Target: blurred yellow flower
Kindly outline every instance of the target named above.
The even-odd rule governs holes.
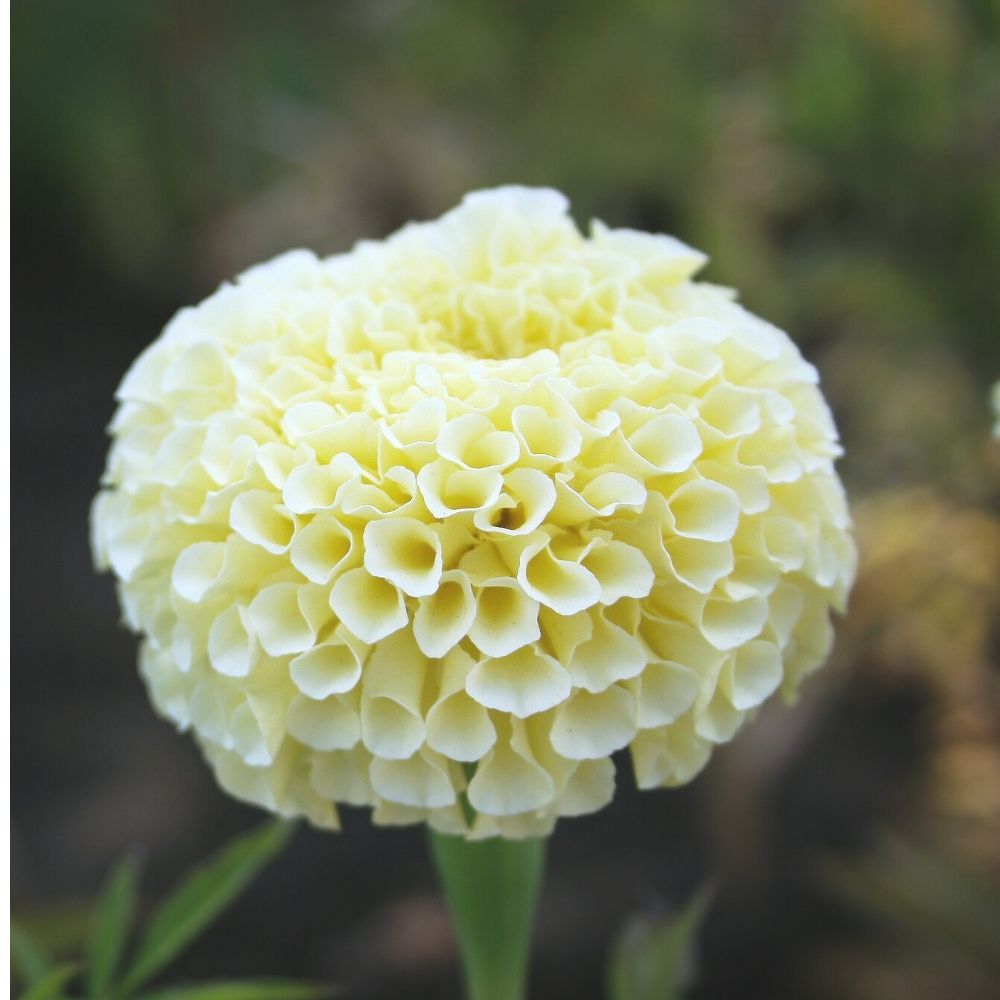
[[[790,697],[831,646],[830,607],[842,610],[856,565],[848,512],[833,464],[841,449],[814,370],[782,332],[741,308],[730,291],[690,280],[706,258],[673,238],[594,225],[584,238],[555,190],[510,187],[471,194],[447,215],[326,260],[298,251],[254,268],[195,308],[181,310],[121,382],[104,487],[93,506],[93,546],[98,565],[114,570],[127,625],[142,635],[141,670],[158,710],[196,737],[226,790],[271,810],[335,827],[338,804],[371,806],[376,823],[427,822],[443,832],[518,837],[549,832],[558,817],[592,812],[613,797],[615,752],[629,746],[638,783],[643,789],[688,782],[772,693]],[[476,813],[468,829],[461,794]]]

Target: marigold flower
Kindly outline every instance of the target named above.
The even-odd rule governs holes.
[[[98,566],[114,571],[127,626],[142,635],[140,667],[158,711],[195,736],[226,790],[278,813],[336,827],[338,804],[371,806],[376,823],[428,822],[442,832],[517,837],[549,832],[557,818],[600,809],[614,794],[614,753],[627,747],[641,788],[683,784],[778,690],[788,699],[831,647],[830,609],[842,610],[856,561],[844,493],[832,465],[841,448],[815,372],[784,333],[744,310],[729,290],[690,280],[706,258],[675,239],[594,225],[584,238],[556,191],[510,187],[472,194],[447,215],[326,260],[298,250],[250,270],[196,307],[182,310],[130,369],[120,386],[106,476],[93,508],[93,546]],[[468,830],[460,797],[464,792],[477,816]]]

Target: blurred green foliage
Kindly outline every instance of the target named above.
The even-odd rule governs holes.
[[[156,284],[182,278],[210,228],[271,188],[344,188],[343,198],[373,201],[374,229],[397,224],[411,211],[438,212],[467,188],[508,180],[553,184],[569,191],[581,219],[598,210],[610,219],[666,228],[711,251],[714,277],[749,290],[749,304],[805,336],[820,337],[836,324],[864,322],[868,335],[890,338],[901,348],[921,339],[948,339],[972,359],[996,361],[1000,303],[992,276],[1000,251],[1000,9],[994,0],[758,0],[745,4],[581,1],[573,4],[449,0],[266,4],[251,2],[15,0],[13,163],[24,210],[51,210],[50,197],[72,216],[91,253],[132,280]],[[325,232],[305,196],[301,223],[286,235],[338,247],[365,231],[358,223]],[[233,264],[249,263],[236,248]]]
[[[234,838],[209,860],[186,876],[153,912],[135,946],[129,947],[137,905],[139,868],[135,858],[127,856],[116,865],[94,906],[85,943],[85,961],[56,963],[39,942],[21,926],[13,923],[11,937],[11,965],[15,980],[25,987],[19,1000],[67,1000],[81,994],[72,986],[79,978],[86,1000],[130,1000],[142,991],[136,1000],[321,1000],[332,995],[329,988],[305,982],[271,979],[209,982],[176,986],[150,992],[143,989],[186,949],[233,903],[242,891],[288,843],[293,827],[272,819],[250,833]],[[131,952],[128,962],[120,969],[127,952]]]
[[[1000,939],[1000,889],[946,856],[896,838],[886,842],[872,858],[829,858],[821,868],[821,877],[828,890],[846,904],[858,908],[876,924],[891,928],[902,938],[913,937],[920,947],[945,950],[981,969],[984,975],[1000,978],[1000,956],[997,952],[997,943]]]
[[[682,1000],[695,979],[697,937],[712,899],[713,887],[704,886],[693,894],[678,912],[668,917],[652,918],[644,915],[633,918],[622,931],[612,951],[608,973],[608,1000]]]

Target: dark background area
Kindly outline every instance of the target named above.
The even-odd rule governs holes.
[[[466,189],[508,182],[553,184],[571,196],[576,218],[671,232],[712,256],[705,277],[740,289],[744,303],[787,329],[820,371],[846,444],[843,465],[862,553],[859,581],[830,666],[809,683],[793,712],[774,705],[686,789],[637,794],[623,759],[615,804],[595,816],[562,822],[552,840],[532,978],[536,997],[601,997],[607,948],[629,916],[672,912],[707,878],[718,888],[700,938],[695,997],[976,999],[995,996],[998,972],[973,900],[1000,881],[1000,518],[1000,450],[991,440],[990,383],[1000,376],[1000,6],[991,0],[836,0],[820,2],[557,4],[455,0],[300,3],[16,0],[13,5],[13,319],[12,734],[14,913],[58,951],[73,949],[104,871],[127,847],[143,847],[148,899],[259,814],[222,796],[191,742],[153,715],[134,667],[135,640],[120,628],[111,580],[92,574],[86,516],[101,473],[114,388],[130,362],[179,306],[198,300],[240,269],[294,245],[331,253],[452,206]],[[177,975],[292,974],[340,981],[354,998],[458,996],[454,949],[419,829],[379,829],[349,810],[340,836],[301,830],[291,848],[180,964]]]

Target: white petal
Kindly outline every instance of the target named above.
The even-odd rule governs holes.
[[[489,419],[479,414],[468,413],[449,421],[442,430],[438,438],[437,446],[438,454],[465,469],[489,469],[502,470],[517,460],[520,449],[516,437],[511,433],[497,430]]]
[[[687,470],[702,452],[702,443],[696,427],[690,419],[679,413],[664,413],[644,422],[628,439],[629,448],[654,471],[662,473],[679,473]]]
[[[732,649],[745,643],[759,635],[767,620],[768,608],[767,601],[761,597],[753,597],[742,600],[734,601],[713,598],[706,602],[702,618],[701,627],[704,635],[712,645],[721,650]]]
[[[479,649],[488,656],[498,657],[506,655],[537,640],[541,635],[538,621],[539,603],[524,593],[516,580],[509,578],[500,578],[480,587],[477,594],[475,618],[469,631],[469,636]]]
[[[331,695],[351,691],[361,676],[361,662],[356,652],[345,641],[339,640],[314,646],[291,661],[290,672],[293,682],[307,696],[314,699],[324,699]]]
[[[497,470],[466,470],[458,468],[446,461],[438,460],[422,467],[417,476],[417,485],[428,509],[435,518],[444,519],[458,513],[472,512],[490,508],[496,503],[503,487],[503,477]]]
[[[594,575],[578,563],[557,558],[546,542],[537,542],[527,547],[521,555],[517,578],[525,592],[536,600],[562,615],[569,615],[592,606],[601,599],[601,587]]]
[[[221,574],[227,548],[222,543],[205,541],[196,543],[182,550],[174,565],[171,580],[174,590],[188,601],[198,602],[218,580]]]
[[[333,508],[343,488],[359,479],[361,470],[356,460],[347,454],[335,456],[329,464],[324,465],[308,464],[300,466],[290,473],[283,486],[284,503],[290,511],[297,514],[312,513]]]
[[[593,631],[590,638],[577,646],[567,667],[574,685],[594,693],[601,692],[617,681],[634,677],[642,671],[647,661],[647,657],[642,645],[636,638],[598,614],[593,616]]]
[[[434,594],[440,580],[442,571],[442,551],[439,536],[423,523],[411,518],[391,518],[366,524],[363,538],[365,567],[372,576],[386,579],[410,596],[419,597]]]
[[[296,532],[290,546],[290,558],[293,566],[311,581],[321,584],[328,583],[336,574],[351,566],[356,548],[356,542],[353,533],[334,517],[326,516],[317,516],[309,523]]]
[[[468,576],[460,570],[451,570],[442,574],[440,582],[434,594],[421,598],[413,622],[414,637],[422,652],[429,657],[438,658],[445,656],[468,632],[476,613],[476,606]]]
[[[335,801],[357,806],[372,805],[374,797],[368,775],[371,758],[369,753],[360,745],[351,750],[319,754],[314,755],[309,778],[311,784],[318,793]]]
[[[357,713],[350,707],[334,696],[320,701],[304,695],[297,695],[290,703],[286,720],[289,733],[303,744],[320,751],[345,750],[354,746],[360,738],[360,725]]]
[[[601,587],[601,603],[607,605],[613,604],[624,597],[643,598],[649,594],[654,582],[654,573],[647,558],[638,548],[616,540],[608,540],[594,546],[582,560],[582,565],[594,575]]]
[[[556,499],[556,491],[552,481],[545,473],[535,469],[515,468],[504,476],[504,491],[491,508],[478,510],[474,516],[474,524],[483,532],[511,535],[526,535],[538,528],[552,509]]]
[[[363,742],[376,755],[391,759],[406,759],[418,748],[424,740],[423,694],[430,663],[420,652],[410,632],[400,632],[377,644],[364,668],[361,714]]]
[[[532,456],[550,459],[554,462],[569,462],[579,454],[582,442],[581,432],[564,420],[551,417],[542,407],[521,405],[514,408],[511,417],[512,426],[525,451]]]
[[[230,512],[230,522],[234,530],[249,542],[275,554],[286,552],[295,532],[296,523],[294,515],[281,505],[280,500],[275,494],[261,490],[250,490],[239,494],[233,502]]]
[[[436,703],[429,712],[426,720],[427,744],[433,749],[452,759],[460,761],[475,761],[480,759],[496,742],[496,731],[484,706],[475,701],[463,690],[459,690]]]
[[[560,816],[579,816],[595,812],[609,804],[613,797],[615,789],[615,764],[609,756],[596,759],[580,761],[568,780],[557,800],[556,807]]]
[[[687,667],[671,661],[660,661],[648,664],[640,676],[637,701],[638,707],[637,722],[641,729],[670,725],[687,712],[693,705],[700,691],[700,684],[697,674]]]
[[[245,676],[250,672],[254,659],[256,644],[250,619],[247,609],[237,605],[230,605],[213,622],[208,635],[208,654],[212,667],[223,675],[237,677]]]
[[[469,674],[466,689],[472,698],[486,707],[508,712],[522,718],[550,708],[564,700],[570,693],[570,676],[556,660],[532,647],[524,647],[502,658],[489,658],[478,663]]]
[[[330,594],[329,602],[332,609],[351,632],[366,643],[373,643],[397,631],[407,623],[408,616],[401,592],[391,582],[371,576],[363,567],[347,571],[337,579]]]
[[[299,601],[299,585],[292,583],[278,583],[265,588],[256,595],[249,608],[250,620],[262,646],[270,656],[280,656],[304,651],[312,645],[315,639],[315,633],[302,611]]]
[[[393,802],[414,807],[432,809],[445,807],[456,802],[456,793],[449,777],[441,763],[427,758],[420,754],[415,754],[407,760],[385,760],[377,757],[371,764],[370,775],[373,788],[377,794]]]
[[[707,480],[692,480],[679,487],[669,499],[669,510],[674,522],[673,529],[679,536],[712,542],[728,542],[735,533],[740,518],[740,504],[737,495],[726,486]]]
[[[560,754],[570,759],[592,759],[607,756],[626,745],[636,733],[636,705],[633,696],[622,688],[614,686],[598,694],[580,690],[575,692],[567,703],[559,707],[551,732],[552,747]]]
[[[468,786],[468,801],[477,812],[490,816],[508,816],[541,808],[553,800],[555,789],[551,776],[529,754],[516,752],[507,741],[497,745],[478,766]]]
[[[768,641],[756,640],[743,645],[735,651],[729,695],[734,707],[738,709],[748,709],[756,707],[777,690],[783,678],[783,667],[781,653],[777,646]]]

